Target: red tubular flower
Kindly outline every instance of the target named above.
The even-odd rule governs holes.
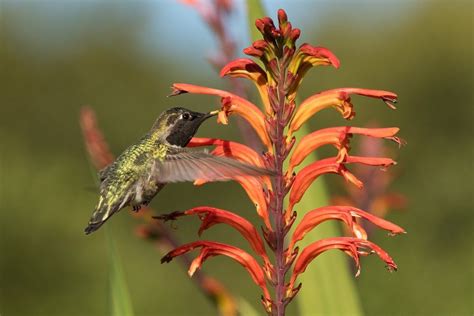
[[[218,117],[220,122],[227,125],[227,116],[232,113],[235,113],[239,115],[249,122],[249,123],[255,130],[259,136],[263,144],[271,151],[272,145],[265,127],[265,117],[261,111],[253,103],[234,94],[221,90],[194,85],[181,83],[176,83],[172,85],[173,91],[171,97],[185,93],[206,94],[220,96],[222,99],[222,110]]]
[[[181,212],[171,214],[171,219],[175,219],[177,216],[188,215],[198,215],[198,216],[202,222],[198,232],[199,236],[206,230],[216,224],[222,223],[231,226],[241,233],[242,236],[247,240],[254,251],[267,263],[269,263],[268,257],[262,239],[253,225],[253,224],[244,218],[234,213],[225,210],[207,206],[200,206],[202,207],[197,207]],[[157,218],[167,219],[169,215],[161,217],[159,215]]]
[[[302,240],[307,233],[326,220],[336,219],[344,222],[352,232],[354,236],[360,239],[367,239],[367,236],[363,228],[356,222],[356,218],[362,218],[369,221],[380,228],[387,230],[393,235],[405,233],[404,229],[390,222],[375,216],[367,212],[351,206],[326,206],[307,212],[300,223],[295,229],[288,247],[289,251],[291,252],[296,242]]]
[[[300,201],[307,189],[316,178],[323,174],[330,173],[334,173],[342,175],[345,179],[360,188],[363,188],[363,183],[359,180],[345,168],[344,163],[358,163],[373,166],[380,166],[387,167],[396,163],[392,159],[388,158],[369,157],[347,156],[342,164],[337,162],[337,158],[329,158],[323,159],[309,165],[301,170],[296,176],[294,180],[290,194],[290,199],[287,214],[287,219],[289,215],[288,212],[291,214],[294,205]]]
[[[304,76],[311,67],[323,65],[339,68],[340,62],[329,49],[303,44],[297,48],[296,43],[301,31],[291,25],[284,10],[278,10],[278,26],[268,17],[257,19],[255,24],[264,39],[254,41],[243,53],[260,59],[261,66],[253,59],[238,59],[225,65],[220,75],[250,79],[256,86],[262,100],[263,113],[250,101],[229,92],[198,86],[179,83],[173,85],[174,94],[191,93],[215,95],[221,98],[221,110],[218,116],[218,122],[228,124],[228,115],[235,113],[246,119],[256,131],[266,148],[266,152],[260,154],[246,146],[235,142],[209,138],[202,139],[194,138],[188,146],[215,146],[211,154],[230,157],[250,164],[273,169],[277,175],[272,178],[264,177],[236,177],[236,181],[243,187],[264,223],[263,238],[259,236],[257,229],[239,215],[227,211],[209,207],[196,208],[180,213],[188,215],[197,214],[202,221],[200,232],[217,223],[225,223],[238,230],[250,244],[252,248],[263,260],[262,267],[246,252],[232,246],[208,241],[199,241],[179,247],[165,257],[164,262],[196,248],[201,248],[201,252],[190,267],[190,275],[210,256],[225,255],[235,259],[246,268],[264,293],[264,307],[270,315],[284,316],[286,306],[297,293],[300,286],[295,287],[296,280],[314,258],[326,250],[338,249],[353,257],[359,269],[359,257],[373,252],[378,254],[392,270],[397,267],[387,253],[376,245],[368,241],[366,232],[357,220],[363,219],[393,234],[404,233],[402,228],[358,208],[350,206],[325,206],[306,213],[289,239],[287,237],[297,216],[294,207],[302,198],[309,186],[321,175],[328,173],[339,174],[360,189],[364,184],[346,168],[346,164],[359,164],[371,166],[387,167],[396,163],[393,159],[373,156],[362,157],[349,155],[349,138],[355,134],[367,136],[376,139],[389,139],[401,145],[401,139],[396,136],[399,128],[367,128],[343,126],[318,130],[298,140],[293,135],[308,119],[325,108],[333,107],[341,113],[345,119],[351,119],[354,115],[351,98],[353,94],[380,99],[392,108],[397,96],[389,91],[352,88],[333,89],[316,94],[297,104],[296,94]],[[330,219],[342,221],[356,238],[349,237],[329,238],[314,242],[299,252],[295,244],[320,223]],[[337,156],[318,160],[304,167],[295,174],[295,168],[301,164],[309,154],[323,145],[333,145],[338,151]],[[273,296],[267,290],[266,283],[274,287]],[[285,198],[289,193],[289,204],[285,210]],[[273,256],[267,255],[266,249],[273,252]],[[263,247],[263,242],[267,242],[268,248]],[[284,247],[289,241],[289,248]]]
[[[336,237],[334,238],[329,238],[320,240],[313,243],[306,247],[298,257],[295,262],[293,271],[288,288],[290,293],[294,286],[296,280],[298,276],[305,271],[309,263],[323,252],[333,249],[339,249],[352,257],[356,263],[357,271],[356,276],[360,275],[360,263],[359,259],[361,255],[364,256],[374,253],[378,255],[387,265],[387,268],[391,271],[397,270],[397,266],[391,257],[383,249],[371,242],[366,240],[348,237]]]
[[[200,253],[193,261],[187,273],[191,276],[197,271],[208,258],[219,255],[223,255],[233,259],[243,266],[249,273],[255,283],[262,289],[265,299],[269,299],[270,295],[266,286],[264,272],[256,260],[246,252],[239,248],[217,242],[207,241],[197,241],[183,245],[173,250],[164,256],[161,260],[162,263],[169,262],[176,257],[184,254],[197,248],[201,248]]]
[[[337,162],[342,162],[348,154],[350,137],[354,134],[388,139],[400,144],[403,142],[398,137],[394,136],[400,130],[397,128],[361,128],[355,127],[343,126],[341,127],[337,127],[322,129],[307,135],[302,138],[295,149],[290,159],[289,173],[292,173],[294,167],[298,166],[311,152],[324,145],[330,144],[334,146],[339,150]]]
[[[350,96],[352,94],[382,99],[390,108],[394,109],[393,103],[395,103],[397,99],[397,95],[391,92],[379,90],[375,90],[354,88],[341,88],[339,89],[328,90],[314,95],[306,99],[301,103],[290,124],[288,135],[291,136],[296,131],[311,117],[318,112],[329,107],[333,107],[341,113],[345,119],[352,119],[355,114],[351,101]]]

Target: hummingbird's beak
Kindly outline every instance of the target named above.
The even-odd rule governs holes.
[[[203,115],[202,117],[202,121],[203,121],[218,114],[219,112],[219,110],[214,110],[216,111],[212,111]]]
[[[201,123],[213,116],[217,115],[219,112],[219,110],[215,110],[207,113],[197,113],[200,115],[199,118],[199,122]]]

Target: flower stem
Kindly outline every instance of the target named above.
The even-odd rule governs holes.
[[[274,117],[275,131],[274,147],[275,151],[275,168],[277,175],[275,182],[275,194],[273,198],[273,205],[272,210],[275,227],[275,274],[276,279],[275,290],[275,307],[274,314],[280,316],[284,316],[286,306],[285,297],[286,293],[285,286],[285,277],[287,271],[285,253],[285,240],[286,230],[284,216],[284,200],[286,193],[286,182],[283,170],[283,165],[287,155],[285,148],[286,144],[285,140],[284,129],[287,123],[284,117],[284,112],[286,103],[285,82],[286,72],[280,60],[278,66],[279,72],[275,94],[277,104],[272,104],[275,111],[275,119]]]

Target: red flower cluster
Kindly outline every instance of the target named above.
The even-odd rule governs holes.
[[[292,26],[283,10],[278,10],[278,28],[269,17],[258,19],[255,25],[264,37],[243,50],[246,54],[260,60],[262,67],[252,59],[244,58],[233,61],[223,67],[220,75],[250,79],[256,86],[261,98],[263,111],[250,101],[226,91],[183,83],[173,84],[173,96],[185,93],[206,94],[220,97],[221,107],[218,117],[218,123],[227,124],[229,115],[238,115],[247,121],[256,132],[265,148],[265,153],[261,154],[242,144],[218,139],[193,138],[189,146],[215,146],[212,154],[228,157],[275,170],[277,174],[274,178],[239,177],[235,180],[242,186],[254,204],[264,224],[262,237],[252,224],[242,217],[229,211],[206,206],[158,217],[162,219],[174,219],[180,216],[198,215],[202,222],[199,233],[216,224],[226,224],[239,231],[249,243],[257,258],[237,247],[211,241],[198,241],[181,246],[167,254],[162,261],[167,262],[178,256],[198,248],[200,252],[189,268],[189,275],[193,274],[209,256],[224,255],[230,257],[247,269],[255,283],[261,288],[263,293],[262,302],[268,314],[284,315],[285,308],[302,286],[296,284],[297,278],[314,258],[326,250],[339,249],[353,258],[358,268],[360,256],[375,253],[385,262],[390,270],[396,270],[396,265],[390,256],[378,246],[367,240],[367,234],[355,219],[364,219],[389,232],[393,235],[405,232],[401,227],[352,206],[324,206],[311,211],[298,210],[305,213],[301,222],[295,227],[291,236],[287,237],[297,216],[296,208],[307,189],[319,176],[329,173],[339,174],[360,189],[364,184],[347,168],[347,164],[362,164],[372,166],[387,167],[396,163],[391,158],[353,156],[349,154],[349,142],[353,134],[401,142],[397,136],[398,128],[364,128],[344,126],[324,129],[313,132],[298,140],[293,135],[304,123],[321,110],[332,107],[349,121],[355,114],[351,100],[353,94],[379,99],[393,109],[397,98],[396,94],[387,91],[352,88],[333,89],[315,94],[297,105],[295,99],[304,75],[311,67],[325,65],[338,68],[340,64],[336,56],[328,49],[307,44],[296,46],[296,41],[300,35],[300,30]],[[326,220],[338,220],[344,223],[354,236],[329,238],[316,241],[300,251],[297,244],[307,233]],[[323,145],[333,145],[338,151],[337,156],[316,161],[297,171],[296,169],[309,154]],[[274,296],[270,294],[268,286],[274,286]],[[269,260],[269,251],[274,253],[274,261]],[[286,171],[283,163],[290,159]],[[286,208],[284,201],[288,194],[289,198]]]

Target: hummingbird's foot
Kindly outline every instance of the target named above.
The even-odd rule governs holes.
[[[144,205],[145,207],[149,205],[150,201],[151,200],[145,200],[140,203],[141,204],[136,204],[132,205],[132,209],[134,212],[138,212]]]

